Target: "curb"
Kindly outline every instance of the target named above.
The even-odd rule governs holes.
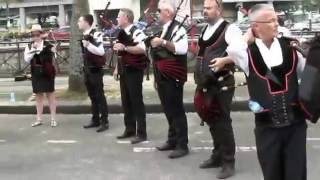
[[[4,106],[0,106],[0,114],[35,114],[36,112],[35,106],[27,105],[2,105]],[[57,113],[60,114],[87,114],[91,113],[91,109],[89,105],[59,105],[57,108]],[[232,111],[249,111],[247,103],[247,101],[236,101],[234,102],[233,102],[231,107]],[[149,113],[163,113],[162,108],[160,104],[146,104],[146,112]],[[108,104],[109,113],[112,114],[117,114],[122,113],[122,109],[120,104]],[[195,109],[193,103],[186,103],[184,104],[186,112],[195,112]],[[44,109],[44,113],[48,113],[50,109],[46,106]]]

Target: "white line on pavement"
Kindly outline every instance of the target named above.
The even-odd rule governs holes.
[[[131,142],[127,140],[118,140],[117,143],[120,144],[130,144]]]
[[[154,147],[133,147],[133,152],[139,153],[148,152],[153,152],[157,149]],[[254,146],[237,146],[236,149],[237,152],[254,152],[256,151],[256,147]],[[214,148],[210,146],[194,146],[196,147],[191,147],[191,151],[197,152],[202,151],[210,151]]]
[[[0,143],[3,143],[8,142],[6,140],[2,139],[0,139]]]
[[[320,138],[307,138],[307,141],[320,141]]]
[[[48,140],[47,143],[56,144],[73,144],[78,142],[75,140]]]

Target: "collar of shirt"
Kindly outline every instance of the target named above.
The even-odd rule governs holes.
[[[131,34],[130,31],[133,26],[133,24],[128,25],[125,29],[124,27],[124,31],[126,32],[126,34],[130,35]]]
[[[87,35],[91,32],[93,28],[91,26],[91,28],[85,31],[84,31],[83,35]]]
[[[172,21],[169,21],[163,25],[163,30],[161,36],[162,39],[166,33],[168,29],[170,24],[171,24]]]
[[[283,61],[282,50],[279,42],[277,38],[274,38],[274,40],[269,48],[265,45],[261,39],[257,38],[256,38],[255,42],[258,47],[264,61],[268,68],[271,69],[272,67],[281,65]]]
[[[203,40],[208,40],[217,29],[221,24],[224,20],[221,18],[220,17],[216,23],[212,25],[208,24],[207,28],[206,29],[203,36]]]

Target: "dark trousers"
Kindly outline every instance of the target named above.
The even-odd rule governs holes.
[[[85,72],[85,83],[87,90],[89,96],[91,101],[92,121],[95,123],[99,124],[101,120],[102,125],[103,124],[107,124],[108,122],[108,108],[106,98],[104,94],[104,91],[103,86],[104,88],[103,79],[103,70],[101,69],[97,69],[91,72]]]
[[[221,163],[225,163],[234,164],[235,160],[235,143],[234,134],[232,126],[232,120],[230,116],[231,107],[232,99],[234,95],[234,89],[230,89],[229,91],[224,91],[220,92],[217,96],[221,112],[221,116],[218,118],[207,123],[213,140],[213,144],[214,148],[212,152],[212,158],[217,158],[223,162]]]
[[[178,146],[177,148],[187,149],[188,139],[188,129],[187,120],[184,107],[183,100],[183,84],[170,79],[163,78],[156,80],[158,91],[158,93],[163,109],[169,125],[168,136],[167,143]]]
[[[142,92],[143,88],[142,87],[144,72],[143,70],[135,69],[136,68],[125,67],[123,73],[120,77],[120,84],[121,94],[122,106],[124,113],[124,122],[127,132],[133,132],[142,137],[147,137],[146,128],[146,116],[145,105],[144,105]]]
[[[256,126],[255,131],[257,150],[259,162],[263,172],[264,180],[306,180],[306,138],[306,132],[307,126],[305,121],[292,125],[286,127],[278,128],[266,127],[260,126]]]

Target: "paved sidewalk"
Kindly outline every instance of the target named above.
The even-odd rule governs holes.
[[[29,114],[35,112],[34,103],[35,105],[34,98],[32,98],[32,89],[30,81],[14,82],[13,78],[0,78],[0,113],[11,114]],[[66,97],[65,93],[68,87],[68,77],[56,77],[56,91],[58,98],[58,113],[90,113],[90,102],[89,98],[85,96],[81,97]],[[121,113],[121,103],[119,82],[115,81],[112,76],[108,75],[104,76],[105,91],[110,109],[110,113]],[[153,79],[152,75],[149,81],[145,80],[143,84],[143,91],[144,99],[148,113],[162,112],[158,96],[153,86]],[[186,82],[184,90],[184,101],[187,112],[194,112],[193,103],[193,99],[195,87],[193,79],[193,74],[188,74],[188,82]],[[240,87],[236,89],[233,106],[233,110],[247,110],[247,103],[248,95],[246,87]],[[236,82],[244,82],[245,79],[242,73],[236,73]]]

